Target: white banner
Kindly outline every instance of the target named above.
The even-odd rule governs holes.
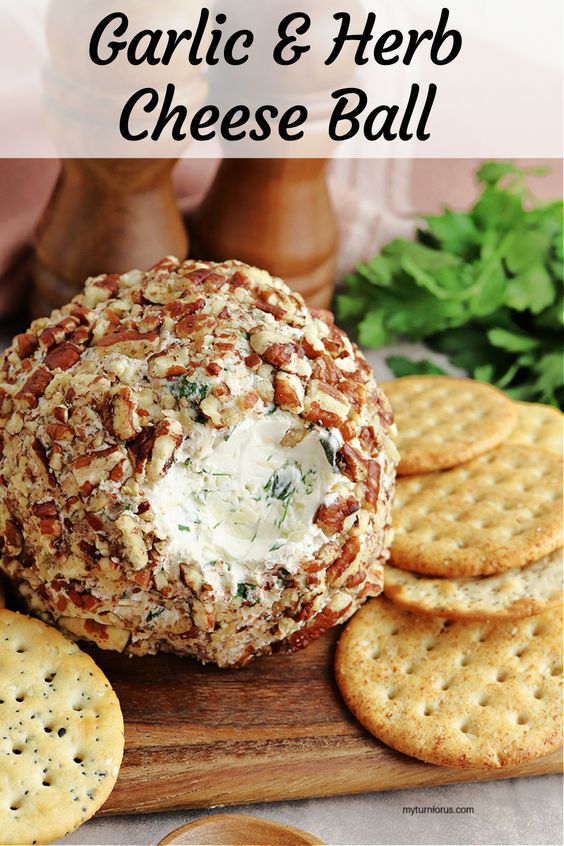
[[[418,157],[559,157],[562,153],[562,2],[556,0],[361,0],[214,0],[207,4],[181,0],[0,0],[0,157],[8,157],[356,157],[361,158]]]

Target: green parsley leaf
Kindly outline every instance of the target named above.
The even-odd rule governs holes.
[[[418,361],[414,361],[402,356],[390,356],[386,359],[386,363],[394,375],[397,377],[416,375],[444,375],[445,371],[431,361],[424,359]]]
[[[445,354],[452,365],[460,367],[478,379],[488,381],[520,399],[564,405],[564,379],[562,363],[562,327],[564,323],[564,289],[563,202],[537,202],[528,190],[528,176],[546,171],[536,168],[521,168],[506,162],[487,162],[478,169],[477,178],[481,192],[473,207],[464,213],[445,209],[442,213],[424,217],[414,240],[396,239],[382,248],[381,254],[362,264],[345,279],[345,288],[336,298],[336,314],[366,347],[378,347],[406,339],[425,343]],[[427,371],[426,364],[395,357],[390,365],[396,376]]]

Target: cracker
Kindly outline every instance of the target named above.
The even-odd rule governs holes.
[[[401,568],[435,576],[452,577],[487,575],[526,565],[562,547],[562,459],[536,448],[519,445],[504,445],[461,466],[444,472],[398,479],[393,521],[395,532],[391,553],[391,563]]]
[[[379,739],[399,751],[433,764],[455,767],[494,768],[512,766],[549,753],[561,745],[562,621],[560,609],[517,621],[480,623],[415,616],[381,597],[366,604],[350,622],[340,640],[336,657],[336,678],[346,703],[360,722]]]
[[[399,475],[419,474],[454,467],[488,451],[504,441],[510,434],[517,422],[517,411],[514,403],[504,394],[492,386],[476,381],[445,376],[409,376],[382,385],[392,405],[398,429],[397,445],[400,453]]]
[[[43,623],[3,609],[0,614],[0,799],[1,838],[3,844],[46,843],[63,836],[91,817],[106,800],[116,782],[124,747],[123,720],[118,700],[106,678],[93,660],[59,632]]]
[[[561,456],[564,450],[564,416],[560,410],[552,406],[532,403],[517,402],[518,420],[515,428],[508,439],[508,443],[519,443],[538,447]]]
[[[399,569],[389,565],[385,567],[384,592],[397,605],[418,614],[425,614],[455,619],[487,620],[492,619],[516,619],[541,613],[562,603],[562,582],[563,550],[559,549],[538,561],[522,568],[513,569],[497,575],[461,579],[433,578]]]

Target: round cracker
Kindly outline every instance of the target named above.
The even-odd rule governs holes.
[[[457,619],[485,620],[496,619],[517,619],[538,614],[562,603],[562,582],[563,550],[560,549],[525,567],[513,569],[497,575],[461,579],[433,578],[399,569],[389,565],[385,566],[384,593],[396,604],[415,613]]]
[[[4,609],[0,613],[0,804],[3,844],[46,843],[63,836],[91,817],[107,799],[116,781],[122,758],[124,745],[123,720],[118,700],[107,679],[91,658],[55,629],[41,622]]]
[[[430,763],[454,767],[496,768],[515,765],[549,753],[561,745],[562,619],[559,609],[519,621],[489,622],[452,622],[437,618],[419,617],[399,608],[383,597],[368,602],[353,618],[339,641],[336,658],[336,679],[346,703],[358,720],[376,737],[397,750]]]
[[[395,533],[391,551],[391,563],[403,569],[441,577],[460,577],[493,574],[532,563],[562,546],[562,459],[537,448],[515,445],[504,445],[459,467],[444,472],[397,479],[393,522]]]
[[[516,406],[504,393],[489,385],[468,379],[440,376],[409,376],[382,384],[392,406],[398,430],[396,442],[400,455],[400,462],[397,469],[398,475],[420,474],[454,467],[488,451],[504,441],[510,434],[517,422]]]
[[[518,443],[537,447],[562,456],[564,449],[564,416],[560,410],[552,406],[532,403],[517,402],[518,420],[515,428],[508,439],[508,443]]]

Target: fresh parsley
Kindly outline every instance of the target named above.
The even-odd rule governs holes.
[[[402,356],[390,356],[386,359],[386,363],[396,377],[416,375],[444,375],[445,371],[427,359],[423,359],[418,361],[413,361]]]
[[[396,342],[401,337],[425,342],[446,355],[452,364],[469,372],[475,378],[495,384],[516,399],[564,405],[564,370],[562,362],[563,290],[563,202],[536,202],[527,188],[527,176],[543,172],[538,169],[523,169],[508,163],[488,162],[476,171],[482,194],[468,212],[445,210],[440,214],[426,217],[414,240],[397,239],[385,246],[379,255],[359,267],[346,280],[346,291],[336,298],[339,320],[355,329],[360,343],[373,348]],[[434,366],[419,361],[417,370],[410,369],[406,359],[395,357],[390,364],[396,376],[416,372],[435,372]]]
[[[189,526],[181,524],[178,524],[178,528],[180,531],[187,532],[191,532],[191,528]]]

